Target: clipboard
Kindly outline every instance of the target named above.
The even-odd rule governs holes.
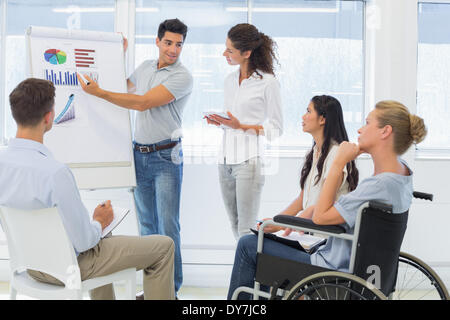
[[[264,238],[266,238],[286,245],[305,252],[310,254],[314,252],[318,248],[322,245],[326,243],[327,238],[322,238],[310,235],[299,236],[297,240],[290,239],[285,237],[281,237],[275,234],[271,233],[264,233]],[[308,238],[308,246],[305,241],[302,246],[301,241],[302,236],[306,240]],[[258,235],[259,231],[251,228],[250,230],[255,234]],[[309,241],[314,241],[312,245],[309,245]]]
[[[102,232],[101,238],[103,239],[105,237],[117,227],[123,220],[128,214],[130,211],[129,209],[116,207],[114,209],[113,207],[114,216],[113,220]]]

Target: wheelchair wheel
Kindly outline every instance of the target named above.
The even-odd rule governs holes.
[[[444,283],[431,267],[416,257],[406,253],[400,252],[396,287],[396,291],[393,293],[391,298],[395,300],[450,300],[449,294]]]
[[[387,299],[384,294],[371,284],[356,276],[346,273],[329,271],[331,272],[321,272],[308,277],[302,280],[293,287],[288,294],[286,300],[298,300],[302,299],[309,300],[383,300]]]

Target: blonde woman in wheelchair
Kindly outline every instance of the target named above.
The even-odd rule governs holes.
[[[327,176],[317,203],[311,210],[311,220],[318,225],[336,225],[340,224],[345,228],[347,233],[353,233],[358,209],[362,204],[370,200],[375,200],[391,204],[393,214],[403,212],[409,209],[413,195],[412,172],[405,161],[398,157],[408,150],[412,143],[420,143],[425,137],[427,132],[423,120],[419,117],[410,113],[406,107],[397,101],[382,101],[377,103],[374,110],[370,112],[363,127],[358,130],[358,145],[345,141],[341,143]],[[350,262],[351,242],[336,238],[330,238],[327,243],[311,255],[305,252],[288,247],[268,239],[264,239],[264,252],[272,255],[339,271],[348,272]],[[241,286],[247,286],[252,287],[256,270],[256,238],[244,237],[238,242],[229,291],[230,298],[235,289]],[[342,196],[335,203],[335,195],[341,183],[342,171],[349,161],[353,161],[361,153],[367,153],[371,155],[374,166],[374,172],[372,176],[362,181],[354,191]],[[238,298],[249,298],[249,294],[241,294]]]

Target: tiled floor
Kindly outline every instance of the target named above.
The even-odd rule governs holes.
[[[178,296],[180,300],[225,300],[227,295],[228,288],[208,287],[182,287],[179,292]],[[403,299],[411,300],[424,299],[438,299],[438,297],[434,291],[430,296],[426,291],[420,290],[414,290],[412,291],[408,291],[407,296],[404,296]],[[0,282],[0,300],[9,300],[9,282]],[[115,286],[116,294],[117,299],[121,299],[125,293],[124,287],[119,284]],[[21,295],[18,295],[18,300],[32,300],[33,298]],[[142,286],[138,285],[137,287],[137,291],[142,290]],[[87,292],[84,296],[84,299],[89,299]]]

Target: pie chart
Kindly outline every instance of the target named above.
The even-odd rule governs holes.
[[[63,64],[66,62],[67,58],[67,57],[66,53],[60,50],[56,49],[49,49],[45,51],[44,56],[45,60],[50,63],[54,65]]]

